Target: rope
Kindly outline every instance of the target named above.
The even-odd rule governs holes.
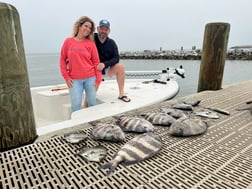
[[[125,73],[126,76],[135,77],[151,76],[157,76],[161,73]]]

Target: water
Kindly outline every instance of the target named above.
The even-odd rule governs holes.
[[[122,59],[121,61],[125,66],[128,71],[139,71],[145,70],[149,71],[153,70],[157,70],[159,71],[168,67],[176,68],[182,65],[186,72],[185,74],[186,78],[184,79],[178,79],[178,83],[180,84],[180,91],[177,97],[182,96],[193,94],[197,92],[200,63],[200,60],[128,60]],[[47,85],[52,85],[64,83],[59,70],[59,54],[31,54],[26,56],[26,60],[28,69],[29,79],[31,87]],[[227,60],[225,63],[224,75],[222,84],[225,85],[235,83],[252,79],[252,61],[243,61],[237,60],[233,61]]]

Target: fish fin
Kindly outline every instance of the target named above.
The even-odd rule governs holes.
[[[113,171],[114,173],[114,171],[118,164],[112,163],[114,162],[110,162],[105,164],[104,164],[99,167],[102,169],[109,169],[106,174],[108,177]]]
[[[91,125],[94,126],[101,121],[94,120],[96,121],[87,122]]]
[[[194,107],[199,105],[201,101],[202,100],[197,100],[192,106]]]
[[[85,161],[86,162],[88,162],[88,159],[81,155],[81,152],[77,152],[79,153],[75,153],[74,155],[79,157]]]
[[[122,116],[117,115],[113,115],[115,116],[112,116],[112,118],[116,119],[116,120],[120,118]]]
[[[140,162],[137,160],[133,161],[125,161],[121,163],[121,165],[126,166],[127,166]]]
[[[182,103],[189,105],[190,105],[194,107],[198,106],[200,104],[201,100],[195,100],[197,101],[188,102],[186,101]]]
[[[138,113],[139,118],[140,117],[143,117],[147,115],[146,113],[142,112],[143,113]]]

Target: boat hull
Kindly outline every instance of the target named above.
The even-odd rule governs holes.
[[[165,84],[153,82],[155,80],[139,79],[127,79],[125,83],[125,89],[126,95],[132,100],[129,102],[124,102],[118,98],[118,88],[116,80],[106,80],[101,83],[97,93],[97,105],[79,110],[71,113],[69,91],[63,85],[55,86],[49,86],[32,88],[31,90],[37,130],[38,135],[48,134],[47,133],[81,124],[84,123],[111,116],[153,104],[170,99],[176,96],[179,91],[179,86],[176,80],[170,80]],[[52,89],[58,89],[53,92]]]

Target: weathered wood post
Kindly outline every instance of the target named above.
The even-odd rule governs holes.
[[[0,78],[0,151],[2,151],[24,145],[33,142],[37,136],[34,115],[32,105],[30,88],[27,71],[23,42],[19,14],[14,6],[4,3],[0,3]]]
[[[210,23],[205,26],[205,31],[203,44],[202,53],[201,63],[199,76],[198,87],[198,92],[206,90],[217,90],[221,89],[222,82],[226,55],[228,41],[230,28],[230,24],[226,23]]]

